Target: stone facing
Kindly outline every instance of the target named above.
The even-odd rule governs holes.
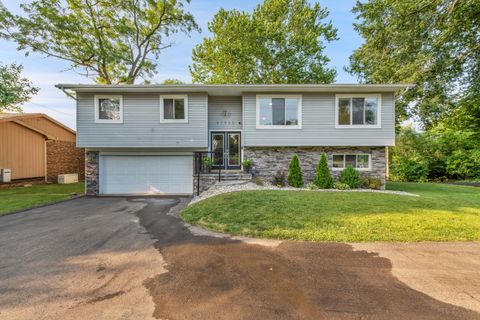
[[[99,195],[99,152],[87,151],[85,154],[85,173],[86,195]]]
[[[332,170],[333,154],[351,154],[366,153],[371,155],[371,170],[367,171],[359,171],[361,176],[379,177],[382,181],[382,189],[384,188],[386,177],[386,166],[385,147],[277,147],[245,147],[243,151],[243,158],[253,160],[252,174],[260,177],[266,181],[271,181],[278,170],[283,171],[288,175],[289,164],[292,157],[295,153],[299,157],[302,170],[304,174],[305,183],[313,181],[320,156],[322,153],[326,153],[331,173],[334,179],[337,180],[341,171]]]

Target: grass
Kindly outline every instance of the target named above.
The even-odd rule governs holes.
[[[274,191],[270,190],[237,192],[219,195],[192,205],[180,212],[183,219],[190,223],[214,230],[233,234],[269,238],[320,241],[342,241],[351,242],[374,241],[457,241],[480,240],[480,188],[442,184],[421,183],[389,183],[387,189],[405,191],[420,195],[420,197],[376,193],[289,191]]]
[[[62,185],[54,184],[35,185],[28,187],[19,187],[3,189],[0,189],[0,216],[10,212],[46,204],[70,198],[72,193],[80,194],[84,194],[84,182],[79,183]]]

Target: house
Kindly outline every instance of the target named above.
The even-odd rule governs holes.
[[[75,143],[76,135],[75,131],[43,113],[8,113],[0,115],[0,168],[11,168],[11,180],[22,179],[43,178],[47,181],[56,182],[58,174],[73,173],[79,173],[79,178],[83,179],[84,171],[84,150],[76,148]]]
[[[333,175],[337,176],[342,169],[351,164],[363,175],[378,177],[385,183],[386,171],[386,148],[395,144],[395,119],[394,94],[410,87],[402,84],[376,84],[234,85],[100,85],[58,84],[59,89],[76,93],[77,107],[77,146],[86,148],[86,194],[192,194],[197,187],[204,188],[208,180],[202,179],[198,184],[195,174],[195,154],[203,152],[211,157],[214,168],[236,173],[241,167],[242,158],[253,160],[252,174],[270,180],[278,170],[287,171],[292,154],[298,154],[307,181],[313,179],[320,153],[326,153]]]

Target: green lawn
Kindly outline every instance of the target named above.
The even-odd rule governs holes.
[[[72,193],[79,194],[84,194],[84,183],[82,183],[60,185],[54,184],[35,185],[30,187],[19,187],[3,189],[0,189],[0,215],[2,215],[16,210],[25,209],[61,200],[70,198]]]
[[[391,190],[401,190],[421,195],[417,197],[375,193],[291,191],[249,191],[224,194],[193,204],[182,211],[181,215],[187,222],[207,228],[232,234],[269,238],[321,241],[345,241],[349,242],[372,241],[451,241],[480,240],[480,188],[441,184],[391,183],[386,187]]]

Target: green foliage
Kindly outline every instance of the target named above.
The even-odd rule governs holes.
[[[284,172],[282,171],[277,171],[277,172],[274,177],[272,181],[272,183],[274,186],[281,187],[285,187],[286,185],[286,177]]]
[[[242,161],[242,165],[245,170],[249,170],[251,167],[253,163],[252,160],[248,159],[246,159]]]
[[[298,188],[303,187],[304,183],[303,178],[303,174],[301,170],[300,163],[299,159],[297,155],[293,155],[289,167],[288,183],[290,186]]]
[[[253,183],[254,183],[259,186],[264,186],[264,182],[261,177],[257,176],[253,178]]]
[[[207,156],[208,157],[203,157],[203,164],[206,168],[211,169],[213,166],[213,160],[212,158]]]
[[[352,11],[357,15],[358,22],[354,24],[355,29],[363,37],[364,42],[350,57],[349,71],[363,81],[369,83],[415,83],[415,87],[397,96],[397,124],[411,116],[417,116],[427,129],[438,123],[447,112],[458,107],[457,100],[461,97],[474,96],[479,97],[480,63],[479,37],[480,31],[480,0],[432,0],[428,1],[408,0],[397,1],[393,0],[369,0],[367,1],[358,1]]]
[[[359,172],[350,165],[348,165],[340,174],[339,178],[339,182],[346,184],[351,188],[359,188],[360,186],[360,177]]]
[[[169,79],[165,79],[162,83],[162,84],[167,85],[171,85],[184,84],[184,82],[178,79],[175,79],[171,78]]]
[[[160,52],[173,44],[165,41],[170,36],[178,32],[188,33],[199,29],[192,15],[184,10],[184,2],[180,0],[125,0],[121,1],[107,0],[87,1],[67,0],[63,1],[51,0],[36,0],[21,4],[23,12],[20,16],[9,12],[0,2],[0,37],[18,43],[18,49],[36,52],[48,57],[54,57],[68,61],[73,69],[77,69],[87,76],[93,76],[98,83],[107,84],[126,83],[130,84],[139,78],[148,79],[155,73]]]
[[[334,81],[336,73],[334,69],[329,69],[327,65],[330,60],[323,52],[325,43],[337,39],[336,30],[327,19],[329,13],[316,2],[311,5],[307,0],[267,0],[258,5],[252,13],[234,10],[220,9],[207,26],[213,37],[207,38],[193,50],[193,65],[189,67],[193,82],[210,83],[329,83]]]
[[[333,187],[333,179],[330,172],[326,155],[322,154],[319,161],[317,168],[316,174],[314,180],[314,184],[320,188],[323,189],[329,189]]]
[[[335,182],[333,185],[333,188],[339,190],[349,190],[350,188],[350,186],[348,184],[339,182]]]
[[[480,149],[473,149],[469,150],[455,150],[450,157],[448,157],[446,165],[446,169],[449,175],[455,177],[466,179],[479,178],[480,176]]]
[[[361,179],[361,187],[367,189],[381,190],[382,183],[381,179],[378,177],[371,177],[367,176],[362,178]]]
[[[306,188],[309,190],[317,190],[320,188],[313,182],[309,182],[306,184]]]
[[[20,76],[23,68],[22,65],[12,64],[10,65],[0,65],[0,112],[21,112],[21,108],[19,105],[30,100],[31,96],[37,93],[39,89],[33,86],[32,82],[27,79]]]

